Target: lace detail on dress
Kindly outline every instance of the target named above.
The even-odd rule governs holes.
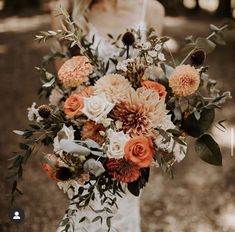
[[[109,58],[114,58],[118,56],[121,50],[111,43],[109,39],[102,36],[100,34],[96,27],[93,24],[89,23],[88,24],[89,31],[88,35],[88,39],[92,42],[92,38],[95,34],[95,40],[93,46],[95,50],[98,46],[99,57],[103,59],[106,63],[107,62]],[[140,16],[141,14],[140,20],[138,23],[127,29],[133,29],[140,30],[142,41],[143,42],[147,41],[146,40],[146,35],[147,25],[145,20],[148,2],[148,0],[143,0],[143,3],[140,9]],[[108,72],[112,71],[114,67],[112,64],[109,68]]]

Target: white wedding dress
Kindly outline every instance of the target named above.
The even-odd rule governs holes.
[[[113,206],[114,213],[111,222],[112,223],[111,232],[141,232],[140,209],[140,198],[133,195],[126,189],[126,194],[122,198],[118,197],[117,201],[118,209]],[[74,226],[74,232],[104,232],[108,231],[108,226],[107,228],[105,217],[109,216],[111,215],[103,215],[104,218],[102,226],[100,221],[95,222],[91,222],[97,215],[88,206],[87,208],[76,212],[72,218],[72,222]],[[91,39],[94,34],[95,36],[95,40],[94,47],[99,46],[99,56],[106,61],[107,57],[112,57],[119,54],[119,52],[116,47],[111,44],[109,40],[101,36],[96,28],[91,24],[89,24],[89,35]],[[146,28],[146,24],[145,19],[148,0],[143,0],[143,4],[140,9],[140,20],[138,25],[133,25],[133,28],[138,29],[142,32],[143,38],[145,38]],[[95,199],[97,200],[91,202],[92,208],[98,210],[103,208],[100,203],[99,199]],[[90,220],[80,223],[79,224],[80,219],[84,217],[85,216]],[[64,227],[59,227],[57,232],[63,231]],[[71,228],[68,232],[73,231]],[[71,208],[75,208],[72,205]]]

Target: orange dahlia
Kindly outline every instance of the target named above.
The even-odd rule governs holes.
[[[136,91],[132,89],[128,91],[127,97],[124,101],[118,102],[113,110],[113,114],[114,118],[122,122],[122,127],[124,132],[132,136],[143,135],[149,136],[153,136],[153,132],[156,127],[161,124],[166,114],[166,110],[165,103],[164,99],[160,99],[159,94],[154,90],[142,87],[136,90]]]
[[[101,137],[100,131],[105,131],[105,127],[101,124],[96,124],[95,122],[91,121],[87,121],[83,127],[81,132],[81,136],[82,140],[91,139],[95,141],[97,143],[101,145],[105,142],[105,139],[102,135]]]
[[[125,183],[129,183],[134,181],[138,179],[140,175],[140,171],[139,167],[132,162],[130,161],[128,161],[122,158],[123,159],[117,159],[113,158],[109,160],[106,165],[109,173],[112,177],[120,181]]]
[[[58,72],[58,77],[65,87],[76,87],[80,85],[82,83],[88,81],[88,77],[90,73],[91,74],[93,70],[92,66],[90,63],[88,58],[84,56],[75,56],[65,62],[61,67]]]
[[[192,94],[198,89],[200,82],[200,77],[198,71],[193,67],[189,65],[181,65],[177,67],[176,68],[171,75],[169,79],[169,85],[171,88],[174,94],[180,96],[188,96]]]

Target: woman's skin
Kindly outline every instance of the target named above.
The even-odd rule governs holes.
[[[107,34],[117,35],[125,32],[127,28],[132,28],[138,25],[141,20],[141,11],[143,4],[143,0],[98,0],[92,7],[88,15],[88,20],[99,32],[102,36],[107,37]],[[160,3],[155,0],[148,0],[148,5],[147,5],[145,21],[148,28],[152,27],[156,30],[159,35],[162,33],[164,14],[164,8]],[[62,6],[69,9],[68,0],[58,0],[57,3],[57,7]],[[54,18],[52,24],[54,29],[58,29],[59,23],[59,18]]]

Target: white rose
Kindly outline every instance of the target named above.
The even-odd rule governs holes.
[[[89,119],[94,121],[97,123],[106,118],[107,114],[113,109],[114,106],[115,105],[110,102],[107,99],[106,95],[103,93],[96,96],[94,96],[87,98],[85,96],[84,101],[84,106],[82,110],[82,111],[88,118]]]
[[[115,131],[111,130],[112,129],[108,130],[109,143],[107,152],[107,156],[110,158],[117,158],[115,159],[123,158],[124,154],[124,148],[126,143],[130,138],[128,135],[124,134],[124,132],[123,131],[119,132],[114,132]]]

